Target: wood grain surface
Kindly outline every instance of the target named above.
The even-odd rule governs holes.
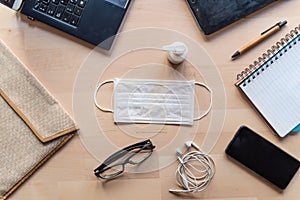
[[[88,200],[101,199],[202,199],[217,200],[221,199],[250,200],[262,199],[269,200],[298,200],[300,196],[300,177],[298,172],[295,176],[286,190],[281,192],[227,158],[224,152],[227,145],[240,125],[247,125],[278,146],[300,159],[300,139],[299,134],[289,135],[282,139],[275,135],[272,131],[242,94],[234,85],[237,74],[250,64],[267,49],[292,29],[300,23],[300,0],[287,0],[256,14],[245,18],[209,38],[204,37],[199,30],[195,21],[189,9],[184,0],[134,0],[123,26],[121,32],[148,27],[155,27],[173,30],[190,38],[203,47],[217,68],[225,91],[226,106],[220,109],[226,113],[220,135],[209,153],[216,163],[216,173],[211,183],[206,191],[199,193],[181,196],[169,193],[169,188],[177,188],[174,177],[175,170],[178,164],[176,160],[168,165],[152,172],[139,174],[127,173],[117,179],[107,182],[97,179],[93,174],[93,169],[101,163],[91,153],[78,135],[42,167],[9,198],[13,200],[25,200],[84,199]],[[77,74],[80,68],[93,49],[55,29],[39,23],[30,23],[21,16],[3,6],[0,6],[0,38],[36,76],[73,117],[74,111],[72,105],[73,89]],[[100,125],[104,127],[106,137],[119,147],[128,145],[142,139],[124,133],[113,123],[112,114],[101,112],[95,109],[95,114]],[[263,31],[278,22],[286,19],[288,23],[283,29],[266,40],[234,61],[230,60],[231,55],[239,48],[257,36]],[[151,135],[158,152],[173,139],[172,132],[177,130],[178,126],[163,126],[158,133]],[[210,116],[194,123],[199,127],[186,135],[195,134],[194,141],[201,146],[209,134],[208,127],[211,120]],[[111,67],[106,78],[110,78],[125,73],[128,67]],[[154,54],[153,57],[168,65],[164,57]],[[138,55],[137,65],[142,63],[146,55]],[[191,77],[208,78],[195,75],[185,66]],[[104,99],[104,104],[109,105],[111,99]],[[121,38],[117,38],[116,47],[121,42]],[[105,95],[113,88],[108,86]],[[189,52],[194,54],[198,52]]]

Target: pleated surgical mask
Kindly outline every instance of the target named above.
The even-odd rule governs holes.
[[[94,93],[94,100],[96,107],[103,111],[114,113],[114,122],[129,123],[146,123],[169,124],[174,124],[193,125],[193,120],[198,120],[207,115],[211,109],[212,105],[212,95],[209,87],[202,83],[193,81],[175,80],[154,80],[142,79],[144,80],[136,79],[122,79],[116,78],[113,80],[108,80],[99,84]],[[208,109],[200,116],[194,118],[194,88],[196,84],[207,89],[210,93],[210,104]],[[101,107],[97,101],[97,93],[102,86],[110,82],[114,82],[114,93],[113,110]]]

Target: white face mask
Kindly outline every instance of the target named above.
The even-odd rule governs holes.
[[[101,83],[96,89],[94,96],[95,105],[101,110],[107,112],[114,112],[114,122],[131,123],[147,123],[170,124],[177,124],[192,125],[194,120],[198,120],[208,114],[212,106],[212,94],[210,98],[210,105],[207,111],[200,116],[194,119],[194,84],[199,85],[206,88],[211,94],[211,90],[204,84],[193,81],[169,80],[151,80],[143,79],[145,80],[131,79],[120,79],[116,78],[113,80],[108,80]],[[99,105],[96,98],[99,90],[103,85],[110,82],[114,82],[114,110],[104,108]]]

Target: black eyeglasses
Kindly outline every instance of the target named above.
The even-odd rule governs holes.
[[[114,178],[118,176],[124,172],[125,166],[128,163],[134,165],[140,164],[148,158],[149,158],[152,153],[154,148],[155,148],[150,140],[145,140],[145,141],[134,144],[124,148],[120,150],[113,154],[109,157],[98,167],[94,170],[94,173],[97,177],[105,179],[110,179]]]

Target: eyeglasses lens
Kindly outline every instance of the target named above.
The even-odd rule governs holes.
[[[134,154],[130,159],[129,163],[134,164],[138,164],[144,161],[145,160],[151,155],[152,151],[148,150],[146,151],[141,151],[137,153],[131,153],[129,154]]]
[[[123,165],[119,164],[121,165],[117,165],[110,167],[106,170],[100,174],[101,177],[107,179],[112,178],[119,175],[120,174],[124,171],[124,169]]]

